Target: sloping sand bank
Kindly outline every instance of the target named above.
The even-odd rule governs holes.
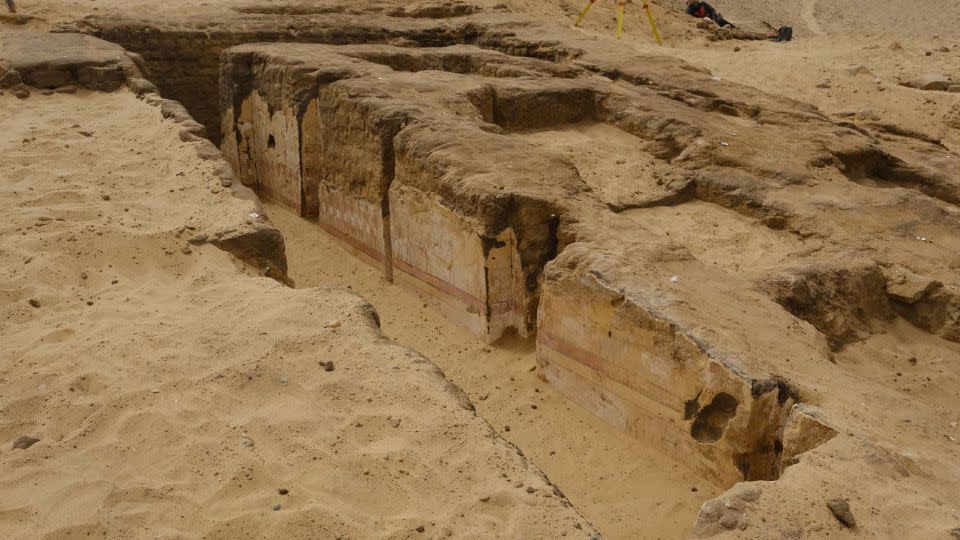
[[[375,312],[355,294],[325,289],[292,290],[270,279],[252,277],[240,262],[210,245],[192,246],[187,239],[245,215],[243,202],[221,186],[212,166],[177,137],[178,126],[128,91],[106,94],[81,91],[74,95],[0,96],[0,201],[6,221],[0,226],[0,470],[0,537],[11,538],[161,537],[165,538],[316,537],[403,537],[456,535],[499,537],[588,537],[594,533],[544,477],[474,413],[468,400],[425,357],[381,338]],[[25,449],[12,447],[21,436],[39,440]]]

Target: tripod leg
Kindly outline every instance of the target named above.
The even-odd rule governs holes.
[[[658,44],[662,46],[663,44],[661,37],[653,16],[652,11],[647,1],[644,0],[643,4],[643,8],[647,15],[648,20],[655,38]]]
[[[590,8],[596,0],[590,0],[584,8],[583,8],[575,22],[574,26],[578,26],[581,21],[586,15]]]
[[[616,37],[619,39],[622,35],[622,28],[623,20],[625,5],[625,0],[618,0],[617,26],[616,33]]]

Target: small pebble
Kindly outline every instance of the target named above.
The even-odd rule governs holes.
[[[830,500],[826,502],[827,506],[839,522],[847,528],[856,528],[856,520],[850,508],[847,500],[840,498]]]
[[[39,308],[41,304],[40,303],[38,299],[33,298],[28,301],[31,306],[35,308]]]
[[[21,436],[14,441],[12,449],[20,449],[24,450],[27,449],[39,441],[40,440],[29,436]]]
[[[289,490],[285,488],[281,488],[277,490],[280,495],[287,495],[289,492]]]
[[[273,506],[273,511],[279,511],[281,508],[281,504],[277,504]]]

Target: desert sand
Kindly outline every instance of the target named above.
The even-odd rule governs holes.
[[[125,62],[126,87],[52,92],[30,85],[26,100],[7,87],[0,98],[0,187],[6,220],[0,242],[0,536],[12,538],[342,538],[515,537],[960,538],[960,388],[957,302],[934,291],[954,291],[960,270],[956,154],[960,141],[960,93],[946,91],[960,71],[959,9],[951,2],[713,2],[726,17],[752,33],[791,24],[796,40],[787,43],[735,39],[684,16],[680,0],[652,3],[667,46],[655,44],[638,3],[628,3],[624,40],[612,41],[615,2],[598,2],[579,29],[570,26],[582,4],[571,0],[448,3],[279,1],[175,2],[19,0],[19,16],[0,14],[0,39],[23,32],[76,31],[114,39],[147,62]],[[337,168],[283,137],[308,131],[287,116],[304,64],[340,54],[330,49],[238,47],[232,60],[220,50],[257,41],[377,42],[386,30],[398,35],[328,71],[324,84],[354,84],[347,96],[399,101],[388,105],[446,135],[397,138],[398,175],[413,174],[404,160],[427,159],[451,184],[404,180],[465,221],[487,219],[486,183],[548,205],[518,212],[518,232],[545,212],[560,235],[528,285],[515,335],[493,335],[495,310],[488,305],[482,332],[471,331],[425,288],[383,278],[383,263],[307,213],[316,190],[279,200],[293,175],[305,183],[309,166]],[[568,315],[591,302],[577,290],[591,278],[620,292],[635,312],[602,315],[612,338],[655,319],[654,351],[668,342],[677,363],[698,364],[685,339],[709,355],[704,372],[727,361],[747,380],[746,401],[731,383],[679,384],[698,409],[683,417],[658,402],[635,418],[632,407],[663,389],[588,360],[589,370],[551,352]],[[417,50],[418,24],[456,29],[460,17],[474,13],[492,30],[514,15],[537,22],[516,40],[543,40],[477,67],[389,68],[394,48]],[[663,138],[585,116],[538,125],[537,115],[565,117],[567,105],[534,109],[523,92],[576,96],[580,88],[650,108],[675,123],[651,123]],[[519,96],[515,109],[479,118],[514,154],[443,124],[478,116],[455,96],[484,86],[486,77],[498,94]],[[846,176],[811,165],[819,144],[841,156],[873,156],[857,143],[827,141],[843,128],[901,158],[874,165],[840,164]],[[776,181],[748,190],[743,204],[711,192],[728,179],[708,176],[718,166]],[[679,123],[724,140],[718,155],[694,148]],[[381,156],[361,145],[339,156],[370,172]],[[670,427],[635,419],[669,414],[697,440],[677,442]],[[239,73],[237,59],[259,51],[273,72]],[[258,88],[270,121],[239,108],[250,87]],[[712,412],[732,393],[750,421]],[[841,498],[857,519],[853,526],[826,502]],[[161,97],[181,99],[186,110],[174,106],[132,79],[154,81]],[[390,192],[395,227],[408,192]],[[553,53],[569,44],[589,52],[575,61]],[[754,133],[745,111],[759,110],[767,130]],[[364,204],[378,202],[365,183],[353,196]],[[590,62],[621,73],[573,73]],[[531,189],[523,180],[537,166],[545,179]],[[921,167],[934,171],[916,182],[900,180]],[[355,26],[366,38],[330,38]],[[698,430],[717,421],[719,441]],[[918,81],[943,83],[943,90],[917,89]],[[666,96],[701,113],[664,106]],[[233,173],[205,136],[223,148]],[[486,174],[460,183],[458,176],[478,170]],[[398,262],[407,245],[393,242]]]
[[[588,534],[589,526],[556,494],[546,478],[497,435],[432,363],[412,350],[382,339],[371,307],[351,292],[322,288],[290,289],[268,278],[253,277],[216,247],[191,245],[186,237],[215,227],[230,217],[246,217],[245,204],[220,186],[209,165],[176,136],[177,126],[131,93],[104,94],[82,91],[74,95],[36,96],[24,102],[8,94],[2,97],[4,233],[2,424],[3,515],[0,530],[5,538],[160,537],[412,537],[424,526],[429,534],[546,536]],[[21,435],[39,440],[24,451],[10,447]],[[184,196],[200,204],[183,205]]]

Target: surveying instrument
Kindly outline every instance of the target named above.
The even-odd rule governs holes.
[[[642,7],[646,14],[654,36],[658,44],[662,46],[663,44],[660,34],[657,27],[650,7],[647,0],[643,0]],[[622,26],[626,0],[618,0],[617,16],[616,37],[619,39],[622,35]],[[579,24],[586,15],[596,0],[590,0],[584,8],[583,8],[575,22],[574,26],[578,26]]]

